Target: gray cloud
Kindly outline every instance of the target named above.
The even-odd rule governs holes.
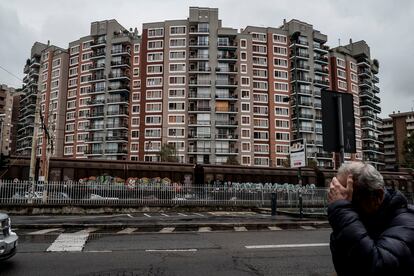
[[[414,37],[408,34],[410,27],[414,25],[414,4],[408,0],[395,2],[384,0],[341,0],[331,1],[327,0],[299,1],[280,0],[276,1],[257,0],[253,1],[245,0],[196,0],[192,1],[176,0],[129,1],[125,0],[110,1],[106,0],[39,1],[21,0],[0,4],[0,32],[3,42],[0,46],[0,64],[21,77],[24,63],[30,52],[30,48],[34,41],[45,42],[49,40],[58,46],[67,47],[69,42],[89,33],[90,22],[94,21],[114,18],[127,28],[136,26],[140,30],[143,23],[148,22],[188,18],[188,6],[217,7],[224,26],[240,29],[248,25],[279,27],[285,18],[289,20],[295,18],[313,24],[315,28],[328,35],[328,44],[334,47],[338,45],[338,39],[345,45],[351,37],[354,41],[364,39],[371,47],[371,56],[380,60],[380,83],[383,115],[391,114],[393,110],[409,111],[413,105],[414,95],[413,91],[414,81],[412,66],[414,59],[411,48],[414,43]],[[16,85],[18,81],[0,70],[0,81]]]

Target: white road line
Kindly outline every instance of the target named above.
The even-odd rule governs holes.
[[[211,232],[212,231],[211,227],[200,227],[198,230],[198,232]]]
[[[270,245],[255,245],[245,246],[246,249],[262,249],[281,248],[291,248],[310,247],[324,247],[329,246],[329,243],[311,243],[309,244],[288,244]]]
[[[197,249],[146,249],[148,250],[144,250],[147,252],[197,252]]]
[[[205,215],[198,213],[192,213],[195,215],[202,217],[206,216]]]
[[[137,230],[139,228],[126,228],[122,230],[118,232],[116,233],[118,234],[130,234]]]
[[[46,251],[51,252],[78,252],[82,251],[83,248],[88,238],[89,234],[90,233],[84,232],[80,233],[81,231],[74,233],[66,233],[60,234],[52,244],[48,247]]]
[[[282,230],[282,228],[275,226],[269,226],[268,229],[272,231],[278,231]]]
[[[134,217],[130,214],[127,214],[128,217],[132,218]]]
[[[175,227],[164,227],[166,228],[162,228],[159,232],[160,233],[170,233],[174,231],[175,229]]]
[[[41,235],[46,234],[52,232],[61,230],[63,228],[52,228],[48,229],[45,229],[32,232],[28,233],[28,235]],[[14,228],[13,230],[15,230]]]
[[[187,216],[189,215],[187,215],[182,213],[178,213],[178,215],[186,217]]]
[[[169,217],[169,215],[162,213],[161,214],[162,216]]]
[[[315,230],[316,228],[312,226],[300,226],[302,229],[307,230]]]
[[[114,251],[110,250],[86,250],[82,252],[86,253],[111,253]]]
[[[145,213],[144,212],[144,216],[148,217],[152,217],[151,216]]]
[[[241,232],[248,231],[246,227],[242,226],[243,227],[234,227],[234,230],[238,232]]]

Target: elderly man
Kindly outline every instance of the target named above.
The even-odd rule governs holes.
[[[371,165],[358,162],[345,163],[338,171],[337,176],[332,179],[328,196],[328,216],[332,231],[330,245],[334,266],[339,276],[344,275],[414,275],[414,212],[411,206],[407,206],[407,199],[398,191],[384,189],[384,180],[380,173]]]

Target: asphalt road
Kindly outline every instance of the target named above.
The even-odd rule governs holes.
[[[155,233],[146,233],[134,232],[132,228],[113,231],[106,229],[91,228],[83,229],[28,229],[16,230],[20,236],[19,253],[8,261],[0,264],[0,275],[132,275],[274,275],[333,275],[334,270],[328,245],[330,229],[303,228],[295,230],[273,228],[259,231],[235,227],[232,231],[212,231],[205,229],[177,232],[173,229],[164,228]]]

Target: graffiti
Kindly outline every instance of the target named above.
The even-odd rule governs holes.
[[[141,177],[143,178],[134,177],[130,177],[126,180],[119,177],[115,177],[107,175],[103,175],[99,176],[92,176],[85,178],[79,179],[79,183],[86,185],[91,188],[98,188],[106,186],[117,187],[126,187],[127,189],[144,188],[152,188],[173,187],[180,190],[182,186],[181,183],[176,182],[172,182],[172,180],[166,177],[164,178],[157,177],[153,178]],[[186,179],[188,183],[191,180]]]

